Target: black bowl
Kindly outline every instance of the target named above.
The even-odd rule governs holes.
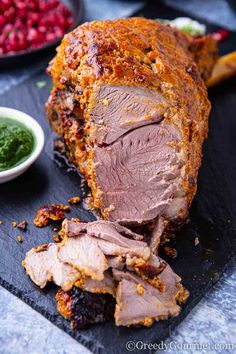
[[[12,67],[15,66],[19,67],[19,65],[23,65],[31,62],[31,63],[39,58],[39,55],[44,54],[51,49],[56,47],[61,41],[63,37],[61,37],[54,41],[41,46],[40,48],[35,49],[31,49],[19,52],[9,54],[5,54],[0,56],[0,68],[6,68],[10,66]],[[64,5],[69,8],[72,14],[74,21],[72,25],[68,30],[67,33],[74,29],[76,27],[82,22],[83,8],[83,0],[61,0]]]

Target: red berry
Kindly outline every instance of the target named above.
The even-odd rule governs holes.
[[[37,33],[36,29],[32,28],[30,28],[27,34],[27,41],[31,43],[33,43],[37,41]]]
[[[4,15],[0,15],[0,28],[2,28],[6,22]]]
[[[25,50],[31,48],[37,48],[41,46],[45,43],[52,42],[61,37],[66,32],[73,22],[70,10],[65,7],[59,0],[0,0],[0,54],[9,52]]]
[[[47,42],[51,42],[55,40],[56,38],[54,33],[47,33],[46,36],[46,40]]]
[[[15,21],[15,24],[14,25],[17,30],[25,28],[24,27],[23,21],[19,18],[18,17]]]
[[[4,16],[7,23],[12,23],[14,20],[16,14],[15,9],[14,7],[10,7],[7,11],[4,12]]]

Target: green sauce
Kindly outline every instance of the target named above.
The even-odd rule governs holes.
[[[11,119],[3,117],[0,117],[0,171],[7,170],[18,165],[27,159],[32,152],[34,148],[34,137],[30,130],[20,123]]]

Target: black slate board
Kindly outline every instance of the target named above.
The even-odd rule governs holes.
[[[95,353],[126,353],[125,344],[130,340],[136,342],[141,340],[147,343],[157,343],[165,339],[173,328],[181,321],[197,303],[210,287],[217,281],[227,265],[231,264],[235,250],[236,212],[236,141],[235,137],[236,127],[236,81],[232,80],[210,91],[210,99],[212,103],[209,136],[204,145],[204,156],[199,178],[197,195],[191,209],[189,224],[183,227],[177,238],[173,243],[178,252],[178,256],[175,260],[166,258],[174,269],[183,279],[184,284],[190,292],[190,296],[181,313],[177,318],[157,323],[150,329],[141,328],[137,329],[117,328],[111,323],[96,325],[88,329],[79,331],[72,331],[68,322],[57,314],[54,296],[57,288],[51,286],[43,291],[37,288],[25,274],[21,264],[26,252],[32,247],[52,240],[53,226],[41,229],[34,228],[32,221],[36,210],[45,203],[66,202],[69,197],[82,194],[80,186],[80,175],[75,171],[68,171],[64,164],[60,167],[56,164],[52,148],[53,136],[44,117],[44,103],[48,96],[51,83],[43,71],[22,84],[0,96],[0,105],[20,109],[30,114],[40,122],[46,134],[46,145],[43,153],[38,160],[25,174],[14,181],[0,186],[0,220],[4,220],[4,225],[0,225],[0,284],[19,297],[59,327],[64,330]],[[22,244],[17,243],[17,237],[19,230],[12,228],[11,221],[20,221],[26,218],[30,225],[26,233],[21,232],[24,240]],[[84,220],[94,219],[94,215],[80,204],[69,213],[69,217],[76,216]],[[37,87],[36,82],[44,80],[48,83],[42,90]],[[168,17],[159,10],[155,17]],[[143,14],[151,14],[148,7]],[[196,236],[200,243],[195,245]],[[228,50],[236,49],[228,46]]]

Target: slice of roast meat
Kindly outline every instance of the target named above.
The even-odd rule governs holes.
[[[175,127],[158,125],[154,124],[141,127],[120,138],[113,144],[106,147],[97,147],[94,153],[95,173],[97,177],[97,182],[100,187],[101,191],[100,197],[102,204],[106,206],[109,213],[110,220],[125,223],[141,223],[150,221],[161,215],[169,214],[169,209],[174,199],[178,198],[176,212],[180,213],[180,210],[185,207],[185,202],[181,195],[184,195],[181,185],[181,162],[178,156],[178,146],[180,143],[180,137]]]
[[[73,285],[80,277],[79,272],[68,264],[62,262],[57,258],[58,244],[50,243],[51,244],[39,246],[38,248],[34,248],[28,252],[27,252],[25,260],[23,261],[23,265],[25,268],[27,273],[30,277],[33,282],[41,288],[45,287],[49,281],[53,281],[57,285],[62,287],[65,291],[70,289]]]
[[[163,118],[165,113],[169,107],[168,103],[160,93],[150,90],[144,87],[135,87],[112,85],[103,85],[94,92],[92,100],[95,102],[89,110],[90,119],[96,131],[96,135],[93,135],[94,143],[100,144],[110,144],[129,131],[135,128],[155,122],[160,122]]]
[[[124,232],[124,228],[107,221],[86,223],[65,220],[63,224],[63,239],[61,243],[45,245],[33,249],[27,253],[23,264],[28,274],[34,282],[42,288],[51,280],[63,289],[57,297],[59,311],[66,317],[79,324],[73,324],[76,328],[105,319],[105,305],[109,307],[108,301],[109,297],[93,298],[86,294],[109,294],[116,298],[115,320],[117,325],[151,325],[153,321],[177,315],[180,309],[176,302],[181,302],[188,296],[181,283],[181,279],[173,271],[167,263],[157,256],[151,253],[149,248],[145,242],[125,237],[125,233],[130,237],[133,232]],[[70,294],[64,292],[71,290],[73,286],[78,287],[86,292],[77,291],[75,318],[73,319],[70,310],[71,303]],[[86,308],[85,299],[94,299],[95,307],[90,317],[90,303]],[[122,235],[118,233],[118,229],[122,231]],[[134,235],[139,239],[138,234]]]
[[[161,241],[161,236],[162,236],[166,226],[166,223],[168,223],[164,218],[160,216],[155,220],[151,235],[149,246],[150,246],[152,252],[155,253],[157,252],[159,245]]]
[[[96,294],[89,292],[83,291],[75,286],[71,291],[65,292],[60,289],[56,295],[57,307],[58,312],[65,318],[71,320],[71,325],[73,329],[80,329],[84,328],[89,325],[95,323],[104,322],[112,319],[114,315],[115,301],[111,295],[107,294]]]
[[[134,263],[140,258],[144,260],[144,261],[148,259],[150,255],[150,248],[143,242],[140,246],[141,241],[132,241],[138,243],[131,248],[129,244],[131,240],[127,239],[127,243],[126,247],[120,246],[114,243],[86,235],[83,234],[79,236],[66,238],[61,245],[58,252],[58,257],[62,262],[67,263],[77,269],[87,277],[90,277],[95,280],[102,280],[104,272],[109,266],[107,256],[120,256],[126,259],[132,259]]]
[[[25,268],[27,273],[35,284],[42,288],[46,286],[48,282],[52,281],[66,291],[70,290],[73,286],[75,284],[84,290],[96,293],[107,293],[114,294],[115,290],[113,279],[109,272],[102,273],[102,280],[98,281],[85,276],[84,274],[71,266],[71,265],[60,260],[58,256],[58,252],[59,244],[50,243],[50,244],[41,246],[34,248],[27,253],[23,265]],[[94,259],[97,254],[93,254]]]
[[[87,223],[79,222],[75,222],[72,220],[65,219],[62,225],[62,230],[65,235],[69,237],[73,237],[81,234],[86,233],[92,236],[96,237],[112,242],[116,243],[121,246],[127,245],[128,240],[126,239],[142,240],[143,236],[134,232],[127,228],[117,223],[113,223],[108,221],[100,220],[92,222]],[[122,242],[123,239],[123,244]]]
[[[152,325],[154,320],[166,319],[170,316],[176,316],[180,313],[180,308],[175,299],[179,296],[179,293],[183,293],[184,291],[183,287],[179,285],[180,278],[172,271],[172,283],[170,289],[168,288],[160,290],[132,273],[115,270],[113,270],[113,277],[119,282],[116,297],[116,302],[115,321],[117,326],[143,325],[148,326]],[[173,287],[175,291],[173,293],[172,289]]]
[[[127,264],[127,260],[126,257],[122,256],[109,256],[111,257],[107,257],[109,266],[111,268],[113,268],[121,270],[125,268]]]
[[[128,255],[131,257],[140,257],[145,260],[150,257],[150,250],[146,242],[139,241],[143,236],[136,234],[124,227],[117,224],[102,220],[88,223],[82,223],[73,221],[65,220],[62,228],[64,237],[67,237],[65,245],[62,245],[62,249],[66,249],[72,244],[76,244],[78,238],[82,239],[86,236],[85,242],[89,243],[89,238],[92,238],[92,243],[94,247],[98,247],[106,256],[123,256]],[[73,246],[74,251],[69,251],[69,257],[73,257],[73,252],[75,252],[75,247]],[[79,257],[82,257],[80,250],[78,250]],[[59,258],[61,258],[62,250],[60,252]],[[67,259],[67,263],[71,263],[72,262]],[[62,261],[66,261],[65,257]],[[78,240],[78,245],[81,243]]]
[[[73,283],[78,282],[79,286],[83,287],[86,278],[90,278],[96,281],[100,281],[104,279],[104,272],[110,267],[109,263],[113,261],[113,267],[116,263],[120,269],[120,263],[125,264],[126,260],[135,264],[141,260],[146,261],[150,256],[150,250],[145,242],[128,238],[122,235],[133,236],[140,239],[141,235],[135,234],[123,227],[106,221],[86,223],[81,223],[77,221],[69,221],[65,220],[63,224],[63,230],[64,238],[61,243],[45,245],[33,249],[27,253],[23,264],[26,269],[27,273],[36,284],[41,287],[45,287],[48,281],[53,281],[65,290],[72,287]],[[71,229],[78,230],[72,234]],[[119,234],[117,230],[120,230],[123,234]],[[91,228],[91,233],[88,232]]]
[[[110,271],[106,271],[104,274],[104,278],[100,281],[94,280],[90,278],[89,277],[84,280],[79,287],[84,290],[90,292],[100,294],[104,294],[106,293],[115,296],[116,286]]]
[[[58,252],[58,257],[61,262],[70,264],[73,267],[79,270],[86,277],[90,277],[95,280],[102,280],[104,276],[104,272],[108,267],[108,263],[104,254],[100,248],[96,239],[87,235],[82,234],[81,236],[72,237],[64,239],[59,247]]]
[[[181,279],[172,269],[169,264],[159,257],[153,254],[152,254],[147,263],[137,268],[137,266],[135,267],[137,274],[139,274],[141,278],[145,280],[150,284],[157,288],[163,293],[163,297],[167,301],[171,301],[171,299],[175,298],[177,302],[181,303],[185,301],[188,296],[188,290],[184,289],[181,283]]]

